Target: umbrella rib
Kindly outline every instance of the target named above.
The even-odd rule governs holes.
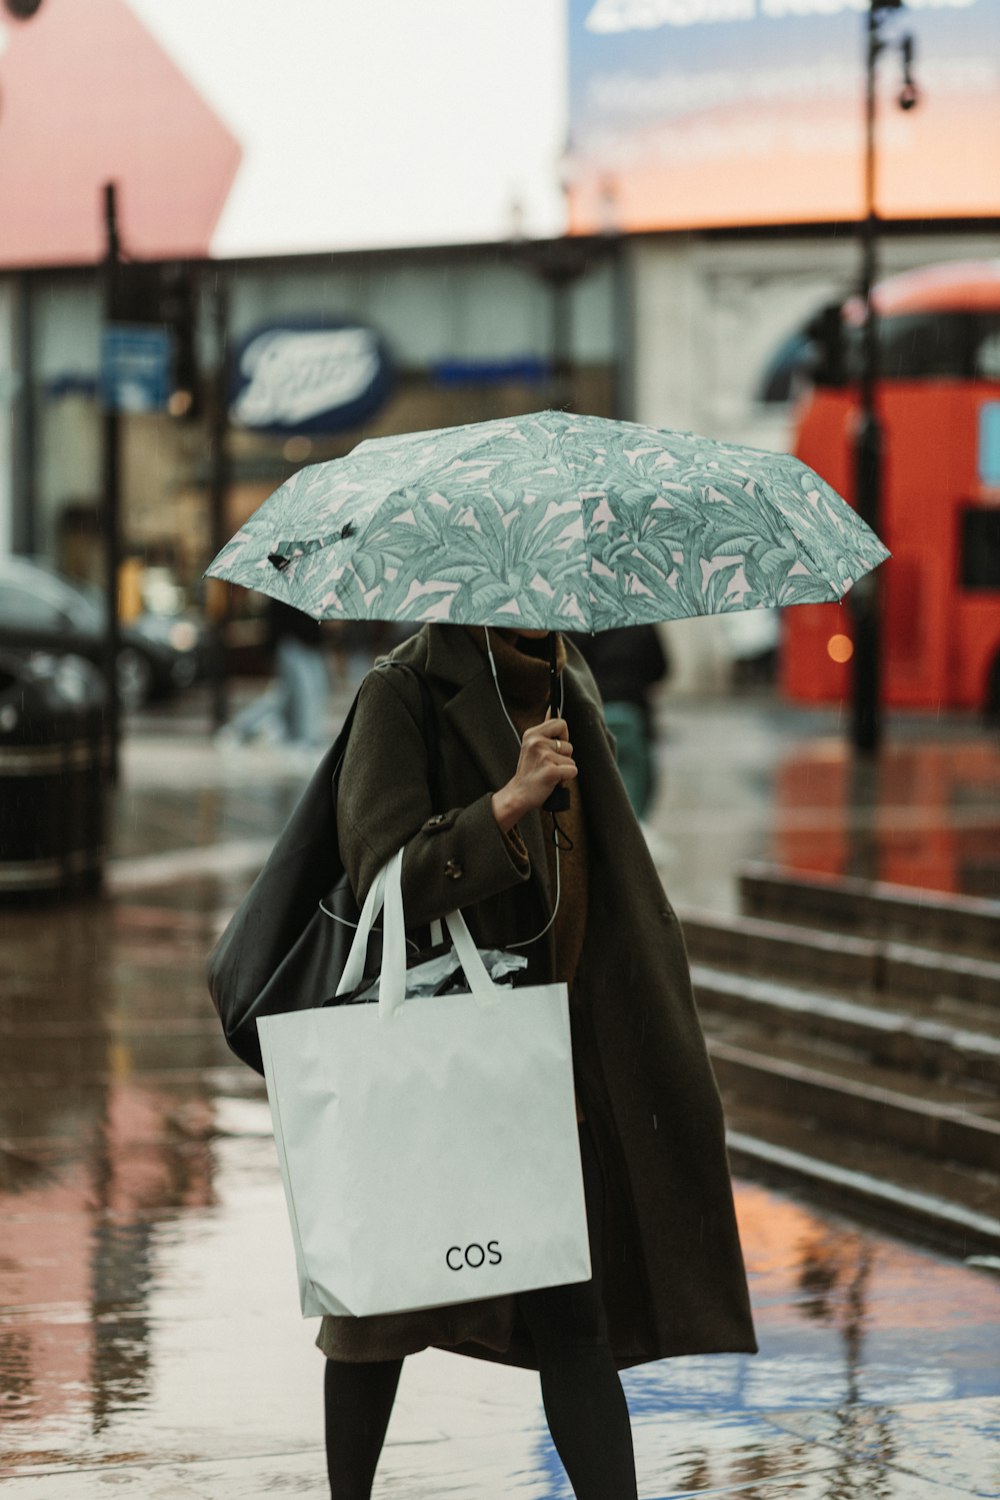
[[[815,556],[805,536],[799,536],[793,525],[784,512],[779,512],[796,545],[806,556],[821,579],[836,592],[841,599],[848,590],[842,587],[839,579],[830,577],[823,565]],[[819,488],[823,483],[813,470],[809,470],[815,479]]]

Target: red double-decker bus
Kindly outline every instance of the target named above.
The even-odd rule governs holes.
[[[1000,717],[1000,266],[999,262],[949,264],[889,279],[876,288],[880,352],[879,412],[885,437],[880,532],[893,557],[881,570],[884,701],[893,706],[979,708]],[[843,375],[832,364],[800,402],[795,421],[794,452],[851,501],[854,487],[854,436],[860,404],[856,377],[861,308],[852,302],[844,307]],[[842,605],[800,606],[784,613],[781,683],[788,696],[801,701],[835,701],[850,696],[852,642],[849,607]]]

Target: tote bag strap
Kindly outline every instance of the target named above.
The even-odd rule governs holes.
[[[488,1008],[499,1004],[503,997],[500,989],[493,981],[486,968],[461,912],[457,910],[446,915],[445,922],[471,991],[478,1005]]]
[[[402,892],[402,866],[403,854],[402,850],[385,867],[383,931],[383,961],[379,983],[379,1002],[380,1020],[387,1021],[399,1009],[405,997],[406,972],[405,967],[405,937]],[[502,1000],[502,994],[490,976],[472,938],[462,914],[458,910],[447,914],[444,919],[473,997],[478,1005],[489,1008]]]
[[[373,928],[384,908],[387,873],[393,860],[380,869],[371,884],[360,913],[354,936],[336,991],[337,996],[349,993],[359,985],[364,977],[369,939]],[[383,954],[387,956],[389,949],[389,934],[383,929]],[[401,872],[402,854],[402,849],[393,859],[399,862]],[[404,968],[405,964],[405,947],[404,943]]]
[[[398,1011],[405,997],[406,977],[405,931],[402,895],[402,872],[403,852],[401,848],[376,876],[366,897],[350,952],[337,989],[337,995],[349,992],[362,982],[370,931],[382,913],[383,953],[379,981],[379,1019],[388,1020]],[[494,1006],[502,1000],[502,993],[489,975],[460,911],[446,914],[444,920],[476,1004],[484,1007]]]

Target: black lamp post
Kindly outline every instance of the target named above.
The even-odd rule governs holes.
[[[867,21],[865,124],[865,212],[861,222],[862,271],[859,290],[864,310],[859,391],[860,409],[855,441],[855,501],[858,514],[877,534],[880,526],[883,446],[877,403],[879,368],[878,316],[871,297],[877,277],[878,214],[876,207],[876,89],[878,57],[888,44],[882,36],[882,25],[889,11],[900,9],[904,0],[870,0]],[[871,755],[880,747],[881,731],[880,585],[878,572],[869,573],[854,586],[850,596],[854,629],[852,743],[857,751]],[[897,101],[902,109],[910,110],[919,99],[912,75],[913,39],[907,35],[899,42],[903,68],[903,84]]]
[[[118,679],[118,662],[121,646],[118,593],[121,558],[121,487],[122,481],[120,423],[117,390],[106,401],[102,421],[102,492],[101,521],[104,549],[105,622],[102,658],[107,689],[106,725],[109,749],[108,774],[112,785],[118,781],[121,728],[121,707]],[[109,181],[103,188],[105,247],[103,266],[104,317],[106,325],[111,325],[118,315],[121,290],[121,247],[119,231],[117,184]]]

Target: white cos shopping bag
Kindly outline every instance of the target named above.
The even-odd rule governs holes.
[[[303,1314],[371,1315],[443,1305],[590,1279],[591,1273],[574,1095],[566,985],[500,989],[490,979],[459,912],[445,920],[472,992],[406,999],[400,852],[381,873],[370,892],[338,993],[349,993],[362,979],[368,934],[385,901],[379,1001],[260,1017],[258,1027],[281,1169],[295,1244]]]

